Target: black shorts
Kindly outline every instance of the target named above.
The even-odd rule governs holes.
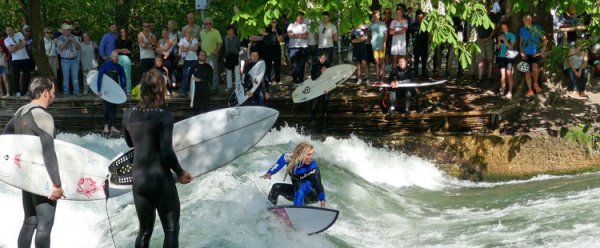
[[[497,60],[497,64],[499,68],[504,68],[508,70],[511,70],[513,67],[513,59],[509,59],[504,57],[498,57]]]
[[[526,61],[530,66],[530,70],[532,70],[533,66],[534,63],[539,65],[540,63],[540,59],[539,57],[535,57],[532,55],[527,55],[527,57]]]
[[[367,50],[367,48],[365,44],[353,44],[353,54],[352,59],[354,62],[367,61],[368,57]]]

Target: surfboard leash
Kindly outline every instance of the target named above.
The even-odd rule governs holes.
[[[106,180],[105,178],[103,189],[106,197],[105,204],[105,210],[108,222],[109,222],[109,229],[110,231],[113,244],[114,247],[117,248],[115,240],[113,231],[112,224],[108,210],[108,200],[110,195],[109,192],[109,179],[110,175],[107,175]]]

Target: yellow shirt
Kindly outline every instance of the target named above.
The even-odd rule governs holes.
[[[216,29],[212,28],[211,30],[207,32],[205,28],[200,32],[201,44],[201,49],[205,51],[206,51],[207,55],[208,56],[212,55],[215,51],[217,48],[218,44],[223,42],[220,33]]]

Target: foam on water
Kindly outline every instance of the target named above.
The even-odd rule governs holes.
[[[323,141],[317,141],[288,126],[268,133],[257,146],[228,165],[195,179],[190,185],[178,185],[181,207],[180,247],[487,247],[491,246],[528,247],[594,247],[600,245],[600,212],[597,207],[600,203],[600,175],[592,174],[562,177],[542,176],[529,180],[498,183],[476,183],[460,181],[449,177],[426,160],[381,148],[376,148],[356,137],[341,139],[328,137]],[[316,147],[315,158],[321,168],[327,197],[327,207],[341,210],[335,225],[322,234],[309,236],[290,230],[265,209],[268,205],[266,197],[271,185],[282,180],[283,175],[275,175],[271,181],[259,178],[277,159],[283,152],[292,150],[297,142],[308,141]],[[85,202],[60,201],[52,237],[52,247],[113,247],[103,201]],[[108,200],[108,210],[117,247],[132,247],[137,233],[138,223],[131,193]],[[14,247],[22,220],[20,191],[0,182],[0,197],[3,201],[0,230],[0,247]],[[90,149],[110,158],[127,149],[123,140],[105,139],[93,134],[82,136],[61,133],[58,138]],[[160,247],[163,238],[162,228],[157,219],[151,246]],[[280,199],[281,204],[290,203]]]

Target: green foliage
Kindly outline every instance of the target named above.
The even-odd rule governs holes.
[[[559,133],[561,137],[569,141],[574,142],[587,148],[591,150],[592,149],[597,148],[598,144],[597,144],[600,139],[600,134],[595,133],[593,130],[593,126],[589,124],[581,124],[576,126],[568,128],[561,128]]]

